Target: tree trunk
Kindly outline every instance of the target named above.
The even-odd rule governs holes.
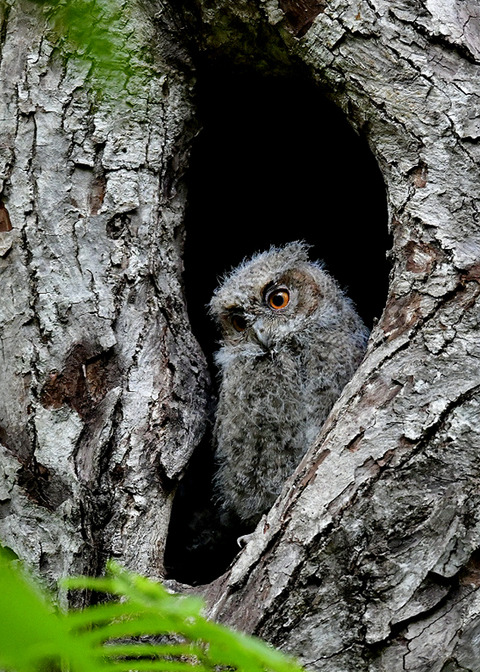
[[[228,573],[203,589],[214,617],[265,638],[298,656],[311,669],[333,672],[376,671],[476,672],[480,669],[479,516],[480,380],[479,311],[480,249],[478,194],[480,12],[474,2],[359,2],[295,0],[199,3],[175,22],[162,4],[160,23],[138,7],[134,16],[146,41],[154,42],[156,71],[149,92],[128,115],[100,107],[91,114],[83,78],[58,60],[32,5],[23,0],[7,7],[2,30],[2,191],[13,229],[0,234],[2,282],[2,410],[0,416],[3,470],[0,538],[51,578],[71,571],[98,571],[105,557],[113,555],[134,569],[159,576],[174,487],[205,427],[208,378],[204,360],[189,330],[181,286],[184,192],[181,179],[191,135],[190,64],[176,27],[196,15],[195,40],[206,53],[222,53],[239,63],[309,72],[369,142],[385,179],[393,244],[389,296],[383,315],[372,333],[365,360],[335,406],[315,446],[311,448],[266,519]]]
[[[290,57],[302,60],[360,132],[366,135],[383,173],[387,192],[391,231],[394,238],[389,296],[382,318],[374,329],[365,360],[335,406],[319,438],[285,488],[283,494],[227,576],[208,588],[213,617],[264,637],[300,657],[310,669],[334,671],[383,670],[447,671],[480,669],[478,634],[480,630],[479,563],[480,388],[479,295],[480,264],[478,143],[480,136],[478,82],[480,53],[480,13],[475,3],[397,2],[284,2],[262,3],[246,17],[246,2],[242,17],[249,23],[270,21],[284,41]],[[217,16],[207,16],[215,27]],[[212,29],[210,41],[219,39]]]
[[[192,133],[191,64],[167,17],[154,20],[139,6],[131,5],[133,27],[153,53],[153,74],[143,95],[128,100],[128,87],[117,92],[118,99],[94,104],[88,92],[87,67],[81,68],[73,59],[63,62],[38,4],[24,0],[3,5],[1,80],[3,195],[13,230],[0,233],[2,292],[1,446],[3,466],[1,539],[51,580],[66,573],[101,571],[109,555],[142,572],[161,575],[163,551],[174,484],[204,430],[207,376],[204,358],[189,329],[181,281],[185,190],[182,182]]]

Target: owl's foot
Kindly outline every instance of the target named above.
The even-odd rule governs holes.
[[[253,536],[254,536],[255,532],[254,532],[244,535],[243,535],[237,538],[237,543],[240,548],[244,548]],[[266,514],[263,514],[258,524],[257,523],[257,528],[262,525],[265,525],[266,518],[267,518]]]
[[[249,540],[253,537],[254,533],[248,533],[250,534],[243,535],[237,538],[237,544],[240,548],[244,548],[247,544]]]

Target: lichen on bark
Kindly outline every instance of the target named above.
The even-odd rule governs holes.
[[[1,233],[4,252],[0,261],[4,293],[2,303],[2,367],[1,430],[4,512],[0,531],[3,541],[52,580],[66,573],[100,571],[106,557],[114,555],[141,571],[159,575],[173,483],[203,433],[207,378],[202,352],[189,332],[181,278],[185,191],[182,183],[193,127],[190,95],[192,67],[187,58],[181,69],[172,65],[166,26],[154,25],[149,15],[134,4],[137,36],[151,52],[149,84],[140,91],[112,87],[100,99],[91,88],[88,67],[72,58],[66,59],[38,5],[26,0],[4,5],[2,56],[2,191],[12,223],[13,231]],[[175,57],[182,53],[176,44]]]
[[[102,103],[94,106],[86,88],[87,71],[61,59],[34,4],[24,0],[3,5],[0,75],[2,199],[14,229],[0,232],[2,386],[0,425],[2,475],[0,537],[51,579],[70,571],[97,571],[109,554],[136,570],[160,576],[171,501],[176,483],[204,429],[207,377],[204,359],[189,329],[182,288],[182,221],[186,196],[182,179],[195,126],[192,98],[193,70],[189,50],[204,62],[215,55],[239,65],[308,75],[338,104],[354,128],[367,138],[384,176],[393,244],[390,289],[384,313],[373,331],[365,360],[335,406],[316,444],[312,446],[270,513],[228,573],[204,589],[212,616],[260,635],[298,655],[311,670],[452,672],[478,669],[478,566],[479,390],[479,302],[478,67],[479,16],[474,3],[331,1],[326,3],[244,0],[240,3],[210,2],[158,3],[153,10],[134,13],[141,37],[153,45],[152,76],[146,91],[126,113]]]
[[[284,492],[226,578],[207,588],[213,615],[300,653],[309,668],[321,670],[446,670],[457,664],[474,671],[479,663],[460,634],[464,628],[471,634],[478,624],[478,583],[473,577],[478,545],[477,497],[474,486],[479,466],[473,446],[480,444],[476,416],[480,387],[478,332],[478,258],[480,247],[478,224],[478,125],[470,111],[478,102],[471,85],[478,76],[478,11],[457,2],[447,9],[438,3],[350,3],[340,0],[326,3],[303,33],[295,29],[284,2],[246,2],[257,22],[268,21],[283,42],[291,64],[300,61],[368,141],[385,178],[393,245],[389,296],[382,317],[374,329],[365,361],[333,410],[318,441],[285,487]],[[239,21],[242,12],[229,8]],[[442,621],[450,636],[442,637]],[[218,13],[226,4],[217,2]]]

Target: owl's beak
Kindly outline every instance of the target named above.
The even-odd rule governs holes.
[[[253,331],[256,339],[263,348],[269,349],[271,341],[270,330],[266,328],[263,319],[257,319],[252,326]]]

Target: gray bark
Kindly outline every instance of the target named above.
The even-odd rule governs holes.
[[[387,306],[372,334],[366,358],[334,408],[320,436],[231,570],[204,590],[215,618],[259,635],[297,655],[311,669],[333,672],[450,672],[480,669],[479,630],[480,461],[479,228],[479,109],[480,15],[476,2],[342,1],[251,0],[235,3],[219,1],[198,6],[203,48],[273,69],[303,65],[341,107],[354,127],[366,136],[383,172],[388,198],[393,265]],[[82,76],[57,60],[32,4],[15,1],[4,18],[1,71],[3,197],[14,230],[0,233],[2,349],[0,434],[2,462],[0,538],[51,578],[71,571],[95,571],[112,554],[134,569],[159,576],[174,484],[203,432],[207,377],[203,358],[189,331],[181,287],[182,219],[185,197],[181,179],[190,137],[189,60],[177,52],[178,38],[172,25],[160,30],[155,46],[157,74],[148,96],[128,115],[100,108],[91,114]],[[151,18],[138,10],[136,16],[147,38],[154,33]]]
[[[366,2],[350,3],[335,0],[327,3],[273,2],[243,4],[243,20],[249,23],[270,21],[284,41],[291,57],[301,59],[345,112],[353,125],[366,136],[383,172],[388,198],[390,224],[394,239],[389,296],[383,316],[372,333],[366,359],[336,405],[321,434],[264,522],[227,576],[208,589],[212,616],[260,635],[294,653],[312,670],[426,671],[480,670],[480,598],[478,588],[480,430],[479,255],[479,112],[480,14],[475,3]]]
[[[133,27],[153,52],[154,74],[144,95],[128,101],[128,90],[118,92],[118,101],[105,100],[94,106],[86,81],[88,67],[82,69],[73,59],[64,62],[37,3],[16,1],[3,6],[3,36],[1,68],[1,172],[5,203],[14,229],[0,233],[1,307],[0,434],[3,477],[0,482],[2,509],[0,538],[51,580],[68,573],[100,571],[109,555],[144,573],[162,574],[162,556],[174,484],[203,431],[207,377],[204,358],[189,329],[181,281],[185,191],[182,181],[191,137],[190,64],[170,26],[154,23],[147,13],[134,4]],[[183,68],[172,66],[172,53],[178,61],[187,59]]]

